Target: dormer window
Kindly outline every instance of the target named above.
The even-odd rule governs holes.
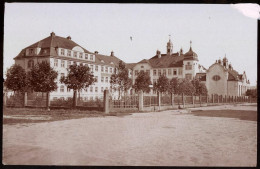
[[[67,56],[71,56],[71,52],[72,51],[68,50]]]
[[[34,49],[29,49],[29,53],[30,55],[33,54]]]
[[[102,60],[100,61],[104,63],[104,60]]]
[[[90,60],[93,60],[93,55],[90,55]]]
[[[74,57],[77,57],[77,52],[74,52]]]
[[[88,59],[88,54],[85,54],[85,59]]]
[[[65,53],[64,49],[61,49],[61,55],[64,55]]]
[[[112,62],[110,62],[110,64],[115,64]]]
[[[83,56],[83,54],[81,53],[79,53],[79,58],[82,58]]]

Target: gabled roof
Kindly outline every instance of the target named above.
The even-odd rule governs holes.
[[[153,56],[152,58],[148,60],[150,64],[153,68],[159,68],[176,67],[181,67],[183,66],[183,62],[184,56],[182,55],[177,54],[179,53],[174,53],[170,55],[165,54],[161,54],[161,56],[159,59],[157,55]]]
[[[239,73],[233,69],[227,69],[228,71],[228,81],[235,81],[242,80],[242,77],[240,80]]]
[[[126,63],[126,68],[130,69],[134,69],[132,68],[138,63]]]
[[[99,64],[114,65],[115,65],[115,66],[119,64],[120,59],[114,56],[109,56],[98,54],[96,54],[96,60],[95,62]],[[103,60],[104,62],[101,61]]]
[[[23,49],[14,59],[21,58],[25,56],[26,49],[33,48],[37,48],[37,47],[41,48],[41,50],[38,56],[48,56],[52,55],[53,56],[57,56],[57,53],[56,48],[63,48],[71,50],[76,46],[80,46],[84,51],[86,53],[92,53],[87,50],[70,39],[57,36],[54,33],[48,37],[37,42]]]

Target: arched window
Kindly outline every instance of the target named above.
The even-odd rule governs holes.
[[[28,68],[32,68],[34,65],[34,61],[33,60],[29,60],[28,63]]]
[[[62,86],[64,85],[60,86],[60,92],[64,92],[64,86]]]

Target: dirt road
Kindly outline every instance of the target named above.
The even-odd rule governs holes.
[[[176,110],[148,113],[136,113],[132,115],[121,117],[101,117],[77,119],[42,123],[29,124],[3,125],[3,163],[15,165],[17,164],[32,165],[115,165],[148,166],[256,166],[257,142],[257,121],[252,121],[240,120],[235,118],[207,117],[195,116],[185,111],[181,113]],[[237,106],[223,107],[223,106],[216,109],[225,108],[256,110],[256,107],[244,106]]]

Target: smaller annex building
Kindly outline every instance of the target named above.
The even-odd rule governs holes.
[[[244,70],[243,74],[239,74],[236,70],[234,70],[231,64],[228,64],[228,60],[226,56],[222,59],[216,60],[216,62],[210,66],[206,72],[206,86],[208,90],[208,94],[211,96],[213,94],[223,95],[230,96],[245,96],[246,91],[250,88],[250,83],[248,79]]]

